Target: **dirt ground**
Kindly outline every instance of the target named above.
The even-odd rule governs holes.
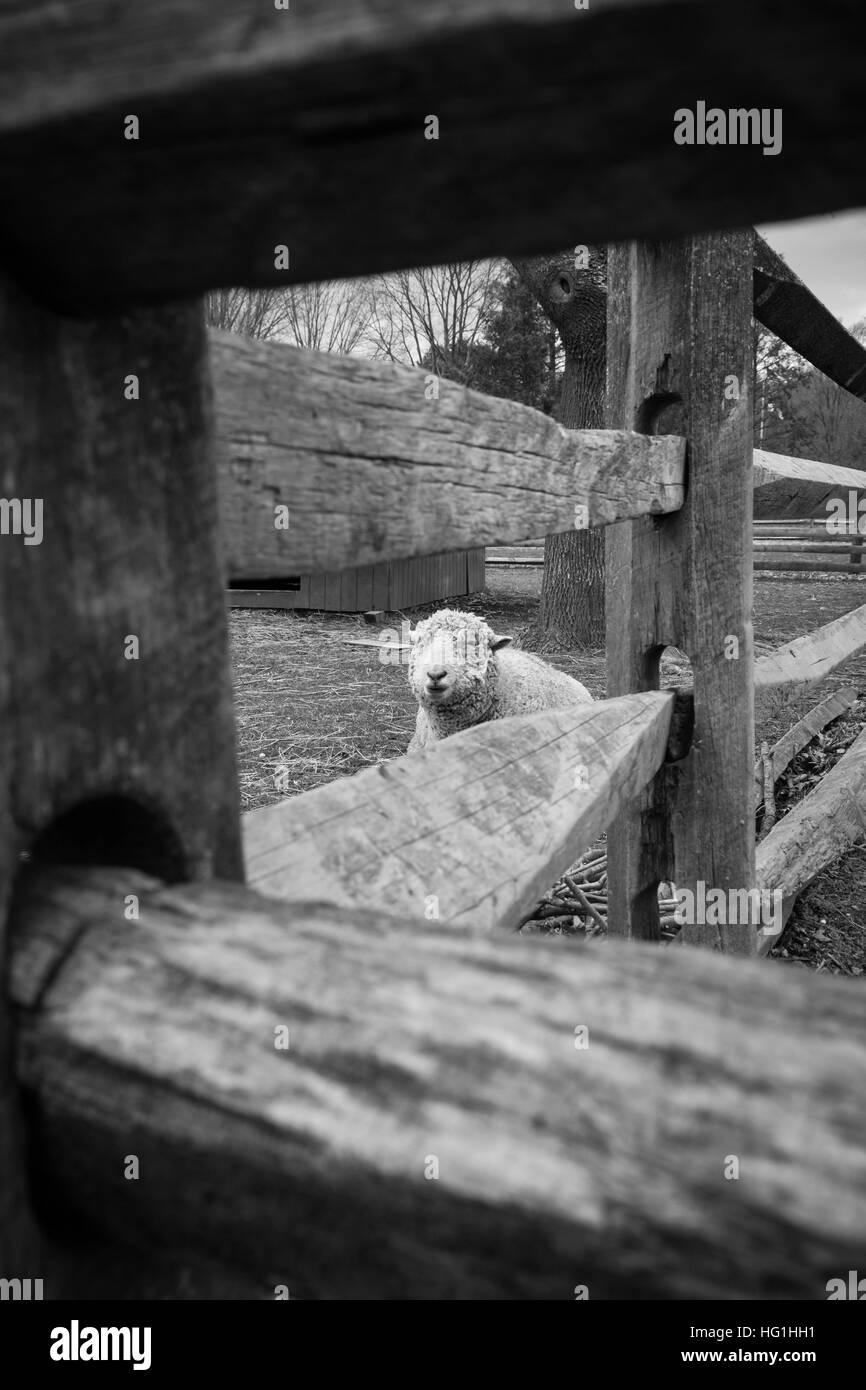
[[[404,753],[414,728],[415,702],[408,688],[404,665],[384,663],[376,647],[383,629],[366,625],[362,616],[277,610],[235,609],[230,616],[242,807],[247,810],[272,803]],[[838,974],[862,975],[866,970],[866,847],[856,847],[819,876],[800,897],[773,955],[780,963]],[[754,622],[757,656],[840,616],[865,600],[861,582],[844,576],[755,576]],[[486,591],[453,601],[453,606],[483,614],[497,630],[519,639],[528,624],[540,593],[540,569],[487,567]],[[780,817],[810,789],[865,723],[866,705],[863,701],[798,756],[778,789]],[[866,657],[851,659],[837,674],[786,707],[756,733],[771,744],[831,691],[852,685],[866,695]],[[553,664],[579,678],[598,698],[606,693],[604,652],[544,654]],[[397,634],[404,619],[415,621],[446,602],[389,615],[387,621]]]

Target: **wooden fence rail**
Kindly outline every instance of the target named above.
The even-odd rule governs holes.
[[[209,340],[216,404],[216,447],[224,555],[232,581],[273,580],[494,543],[679,510],[684,496],[685,439],[619,430],[568,430],[541,412],[430,376],[421,371],[358,357],[338,357],[212,331]],[[755,514],[798,516],[825,504],[828,498],[866,495],[866,473],[755,450],[753,483]]]
[[[760,658],[755,664],[754,682],[756,706],[764,713],[773,705],[822,681],[846,661],[866,648],[866,603],[844,615]]]
[[[865,356],[747,226],[866,201],[860,0],[790,0],[780,37],[778,0],[595,0],[587,13],[553,0],[328,1],[241,16],[232,0],[168,0],[114,7],[0,3],[0,322],[0,442],[4,494],[0,588],[0,978],[11,977],[11,1008],[0,1004],[0,1278],[37,1268],[49,1216],[84,1246],[99,1231],[118,1249],[190,1247],[309,1297],[569,1297],[583,1284],[593,1297],[824,1297],[827,1281],[866,1259],[866,1024],[855,985],[775,975],[753,962],[611,942],[593,955],[567,942],[480,940],[467,928],[505,927],[609,819],[611,933],[656,938],[658,879],[748,894],[756,884],[792,895],[829,848],[858,834],[863,737],[800,812],[754,849],[754,704],[809,687],[866,645],[866,606],[752,665],[752,493],[779,518],[798,514],[792,493],[863,489],[865,475],[752,453],[752,313],[860,397]],[[289,901],[271,901],[234,882],[243,871],[219,532],[228,526],[230,567],[276,576],[573,526],[578,506],[606,530],[610,701],[487,727],[249,818],[244,840],[251,878]],[[607,431],[566,432],[542,416],[449,387],[428,403],[415,375],[207,338],[194,294],[224,285],[277,286],[577,243],[609,242]],[[778,62],[772,101],[797,110],[784,132],[785,159],[674,141],[673,120],[688,93],[735,90],[746,108],[769,100],[757,53]],[[685,926],[685,940],[754,955],[755,926]],[[660,651],[672,643],[692,659],[694,688],[677,696],[657,690]],[[44,504],[45,534],[32,547],[5,525],[22,498]],[[123,1178],[130,1149],[145,1156],[139,1183]],[[827,100],[828,72],[847,99]]]
[[[579,953],[568,942],[467,939],[355,902],[352,913],[323,904],[281,904],[231,884],[164,886],[128,870],[42,871],[20,891],[12,965],[19,1080],[27,1101],[38,1183],[81,1229],[111,1237],[135,1262],[144,1248],[184,1248],[220,1257],[255,1275],[265,1298],[284,1283],[294,1298],[573,1298],[581,1285],[592,1298],[824,1298],[827,1279],[862,1264],[866,1226],[866,1015],[854,983],[774,975],[758,965],[618,944]],[[124,1180],[124,1155],[140,1155],[140,1181]],[[140,901],[140,920],[132,925],[123,912],[130,892]],[[732,1154],[740,1164],[739,1181],[728,1180]]]
[[[609,701],[484,724],[452,736],[426,752],[399,759],[245,815],[243,823],[247,882],[269,896],[297,900],[325,898],[352,910],[357,902],[377,902],[417,923],[432,919],[475,932],[516,927],[524,914],[608,825],[612,813],[628,804],[657,771],[680,734],[671,728],[674,696],[656,691]]]
[[[358,357],[340,357],[245,339],[232,333],[211,333],[210,344],[216,403],[217,458],[224,548],[229,574],[235,580],[332,570],[587,525],[602,525],[628,517],[671,511],[683,504],[685,441],[620,431],[568,430],[542,412],[428,376],[422,371]],[[278,526],[278,507],[289,510]]]
[[[861,400],[866,401],[866,345],[854,338],[762,238],[756,235],[754,269],[753,273],[755,317],[827,377]]]
[[[340,0],[299,10],[265,6],[245,25],[233,0],[150,0],[146,10],[78,7],[70,23],[55,24],[49,0],[27,6],[5,0],[0,10],[0,171],[5,197],[0,226],[7,268],[39,298],[66,312],[103,313],[228,285],[280,285],[596,241],[667,237],[866,204],[866,177],[860,156],[866,129],[858,42],[859,0],[839,0],[831,7],[793,0],[786,7],[782,52],[777,0],[623,0],[595,0],[584,12],[557,0],[386,1],[371,8]],[[783,106],[786,92],[796,97],[796,118],[784,121],[784,156],[674,142],[674,113],[697,92],[736,92],[739,107]],[[773,53],[781,66],[772,100],[753,55]],[[827,73],[848,99],[826,100]],[[65,236],[54,235],[57,208],[64,209]],[[433,74],[435,99],[420,100]]]
[[[865,728],[835,766],[825,774],[818,786],[788,812],[759,845],[756,857],[756,875],[758,886],[780,892],[785,899],[792,899],[825,868],[855,844],[866,842],[866,732]],[[765,933],[761,944],[764,952],[770,949],[778,936]]]

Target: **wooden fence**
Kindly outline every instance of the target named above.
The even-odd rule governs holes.
[[[844,533],[827,531],[827,517],[789,521],[779,520],[753,521],[753,571],[763,571],[848,574],[857,577],[866,573],[862,565],[864,536],[854,525]],[[544,568],[544,537],[504,547],[495,547],[485,556],[485,564],[493,567]],[[862,485],[866,488],[866,474]]]
[[[670,128],[684,92],[754,88],[752,54],[776,52],[778,9],[772,2],[601,4],[581,13],[548,0],[327,3],[306,13],[264,8],[242,27],[229,0],[159,0],[145,8],[81,9],[60,25],[44,5],[0,4],[0,172],[3,176],[0,416],[5,504],[0,542],[0,908],[10,1001],[0,1012],[0,1224],[3,1278],[45,1276],[46,1295],[132,1292],[147,1251],[156,1291],[179,1297],[195,1261],[247,1296],[450,1297],[694,1296],[823,1298],[826,1280],[862,1263],[866,1241],[866,1020],[855,984],[783,975],[756,961],[760,925],[689,923],[682,937],[716,953],[615,941],[582,956],[566,942],[511,939],[506,929],[606,825],[614,935],[657,940],[657,882],[793,895],[831,852],[807,827],[811,797],[754,849],[754,715],[817,683],[866,644],[866,606],[753,664],[751,311],[855,394],[866,395],[863,354],[751,232],[705,230],[863,202],[864,104],[825,101],[825,76],[862,91],[856,5],[789,5],[773,100],[797,106],[783,158],[676,146]],[[239,818],[224,594],[225,572],[289,577],[569,530],[576,510],[607,533],[609,700],[478,729],[247,817]],[[537,413],[448,385],[428,401],[423,373],[207,336],[195,294],[211,286],[299,281],[581,241],[610,240],[608,430],[568,431]],[[819,808],[836,819],[833,853],[859,835],[865,794],[846,754]],[[271,472],[239,478],[221,422],[227,374],[238,372],[231,399]],[[670,643],[689,654],[695,685],[678,696],[657,689],[658,653]],[[440,140],[427,140],[417,75],[435,70]],[[742,1161],[742,1181],[725,1180],[731,1155]]]

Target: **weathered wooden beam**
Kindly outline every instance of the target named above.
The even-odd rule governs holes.
[[[831,693],[775,743],[770,750],[773,780],[777,781],[795,756],[819,733],[830,723],[858,701],[859,695],[854,686]],[[755,762],[755,806],[757,811],[764,799],[764,775],[762,761]]]
[[[852,541],[848,539],[817,541],[792,539],[788,540],[762,537],[754,540],[754,549],[767,556],[793,554],[811,555],[827,554],[838,558],[850,556],[853,550]]]
[[[753,568],[758,571],[801,572],[849,574],[856,577],[864,572],[854,565],[821,561],[797,560],[782,560],[766,556],[756,556]]]
[[[792,538],[821,536],[827,534],[828,515],[815,517],[794,519],[789,521],[779,520],[755,519],[753,524],[755,538],[762,536],[784,536]],[[864,539],[855,520],[841,524],[838,531],[834,528],[833,534],[849,539],[853,545],[855,541]]]
[[[754,313],[758,320],[825,375],[859,399],[866,401],[866,346],[853,337],[766,242],[756,234],[754,270]]]
[[[696,893],[699,882],[724,892],[752,887],[754,855],[752,780],[754,749],[751,686],[753,652],[751,540],[752,484],[751,381],[751,232],[712,235],[669,244],[633,243],[609,250],[608,335],[608,424],[683,435],[689,440],[689,485],[683,510],[661,521],[639,520],[606,530],[608,690],[612,696],[657,687],[660,654],[670,644],[687,653],[694,672],[694,740],[687,759],[665,768],[608,830],[610,930],[656,940],[659,935],[657,883],[665,879]],[[754,935],[733,925],[684,925],[683,938],[728,950],[752,951]]]
[[[417,923],[429,920],[478,932],[515,927],[542,894],[607,825],[611,817],[647,783],[664,759],[674,696],[659,692],[491,722],[452,736],[430,750],[399,759],[245,815],[242,825],[248,883],[269,896],[298,900],[327,899],[350,909],[359,902],[396,912]]]
[[[781,29],[777,0],[604,2],[579,10],[561,0],[390,0],[362,7],[349,0],[239,14],[236,0],[151,0],[146,7],[78,3],[57,24],[53,0],[5,0],[0,9],[0,174],[4,195],[0,233],[5,263],[31,290],[65,311],[94,312],[231,285],[280,285],[500,254],[541,252],[573,243],[663,237],[824,212],[866,202],[866,172],[860,157],[866,130],[859,0],[789,0]],[[694,105],[697,92],[737,108],[781,112],[780,149],[771,143],[713,146],[675,142],[676,112]],[[828,74],[844,100],[826,100]],[[772,52],[772,73],[754,58]],[[283,270],[277,247],[287,247],[289,266]]]
[[[350,911],[325,904],[283,904],[226,883],[163,888],[132,870],[35,873],[22,894],[11,981],[17,1020],[17,1074],[26,1101],[35,1192],[81,1240],[112,1237],[134,1266],[149,1248],[193,1250],[252,1272],[266,1298],[284,1284],[292,1299],[573,1299],[578,1285],[592,1298],[687,1298],[824,1299],[828,1277],[863,1265],[866,1254],[866,1023],[859,984],[768,972],[754,963],[610,942],[601,952],[585,952],[564,941],[467,940],[355,901]],[[140,900],[139,922],[125,920],[124,901],[132,893]],[[140,1179],[128,1181],[129,1153],[139,1157]],[[730,1181],[732,1154],[740,1161],[739,1181]]]
[[[826,503],[831,499],[841,499],[848,506],[850,492],[854,492],[858,498],[866,491],[866,472],[826,464],[818,461],[802,459],[754,450],[754,518],[819,518],[822,513],[825,525],[829,515]]]
[[[757,848],[756,861],[757,880],[760,887],[780,892],[786,898],[796,896],[825,868],[854,844],[866,840],[866,730],[863,730],[837,763],[811,792],[779,821]],[[763,952],[768,951],[780,933],[764,936]]]
[[[221,333],[210,334],[216,405],[217,456],[224,550],[230,575],[238,579],[335,570],[389,559],[500,542],[677,509],[683,498],[685,440],[650,438],[622,431],[567,430],[542,412],[426,375],[423,371],[353,356],[340,357]],[[288,527],[274,525],[280,507],[288,509]]]
[[[755,664],[755,700],[764,712],[822,681],[846,661],[866,648],[866,603],[844,615],[760,658]],[[803,561],[803,567],[813,569],[819,568]],[[784,562],[791,565],[799,562]]]
[[[21,855],[40,841],[47,852],[76,860],[131,863],[167,878],[241,875],[232,701],[220,563],[205,331],[200,305],[184,305],[87,323],[60,319],[34,305],[20,290],[0,282],[0,488],[0,652],[0,979],[4,976],[5,925]],[[35,1266],[10,1268],[7,1259],[25,1205],[7,1146],[14,1128],[4,995],[0,992],[0,1244],[4,1251],[0,1277],[21,1275]]]

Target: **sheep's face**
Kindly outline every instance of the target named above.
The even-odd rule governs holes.
[[[411,635],[412,647],[409,664],[409,680],[418,702],[428,708],[456,708],[465,701],[476,703],[478,694],[486,682],[492,654],[512,640],[508,637],[498,637],[481,621],[461,626],[439,625],[432,619],[421,623]]]

